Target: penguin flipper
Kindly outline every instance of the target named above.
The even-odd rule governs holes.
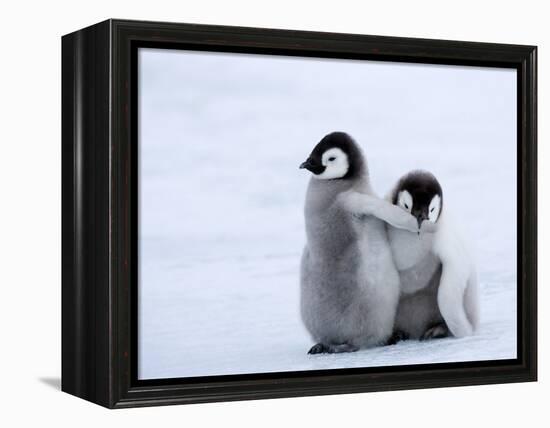
[[[458,338],[472,335],[479,323],[479,300],[478,285],[475,270],[475,266],[470,250],[456,229],[449,221],[448,216],[439,219],[440,226],[434,242],[433,252],[440,258],[442,265],[442,273],[438,290],[437,302],[442,316],[446,323],[448,328],[453,335]]]
[[[386,200],[370,195],[352,190],[344,193],[340,196],[343,207],[348,211],[357,216],[366,215],[370,215],[378,218],[394,227],[407,230],[415,233],[419,231],[417,220],[409,213]]]
[[[455,268],[452,263],[447,263],[443,262],[442,270],[442,274],[438,291],[437,301],[442,317],[446,322],[449,329],[454,336],[459,338],[471,335],[474,329],[467,316],[463,302],[465,287],[466,289],[466,280],[463,276],[463,272]]]
[[[480,318],[480,296],[479,284],[476,273],[472,272],[468,280],[467,285],[464,296],[464,303],[466,314],[473,327],[474,331],[479,328]]]

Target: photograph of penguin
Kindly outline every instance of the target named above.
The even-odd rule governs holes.
[[[392,334],[399,295],[399,277],[388,240],[385,222],[407,230],[415,236],[418,231],[418,221],[409,213],[376,196],[371,186],[366,160],[356,142],[346,133],[334,132],[324,137],[315,147],[307,159],[300,167],[313,173],[306,192],[305,210],[306,242],[301,261],[301,316],[305,326],[316,344],[309,350],[309,354],[352,352],[361,348],[385,344]]]
[[[517,202],[521,188],[517,184],[517,73],[516,69],[276,55],[141,47],[136,57],[139,74],[139,168],[135,168],[139,185],[136,247],[140,259],[137,285],[138,353],[137,375],[140,379],[240,375],[255,373],[298,372],[517,359],[518,281],[521,277]],[[403,181],[396,190],[400,176],[422,167],[434,173],[443,190],[430,190],[439,196],[439,215],[429,209],[433,197],[422,198]],[[475,334],[459,340],[453,336],[470,335],[478,322],[475,271],[479,280],[481,323]],[[476,257],[463,245],[463,237],[472,236]],[[410,184],[436,182],[416,175]],[[385,346],[402,338],[412,339],[394,346]],[[463,233],[451,225],[451,214]]]
[[[443,192],[440,184],[434,175],[426,171],[417,170],[408,173],[399,180],[389,196],[392,203],[414,216],[423,232],[416,234],[388,225],[388,235],[394,261],[399,272],[401,295],[396,316],[395,331],[392,342],[404,339],[424,339],[445,337],[450,335],[460,337],[471,335],[479,325],[479,304],[478,285],[474,260],[460,235],[452,225],[447,210],[443,210]],[[424,225],[431,225],[434,229],[425,231]]]

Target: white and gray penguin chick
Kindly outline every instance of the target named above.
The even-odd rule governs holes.
[[[300,167],[308,170],[313,174],[306,193],[305,218],[307,243],[303,252],[301,263],[301,313],[303,322],[316,344],[310,349],[309,354],[350,352],[366,347],[385,344],[392,334],[399,295],[399,276],[393,261],[384,222],[407,229],[414,233],[418,231],[417,223],[413,216],[375,195],[370,183],[366,161],[359,147],[348,134],[340,132],[334,132],[324,137],[315,147],[308,158]]]
[[[429,225],[436,225],[430,232],[417,234],[388,225],[388,235],[394,260],[399,273],[401,294],[396,316],[395,332],[390,342],[395,342],[402,339],[424,339],[445,337],[451,335],[462,337],[472,334],[479,324],[479,306],[478,285],[473,257],[456,228],[452,226],[447,210],[443,210],[443,192],[440,184],[434,175],[425,171],[418,170],[410,172],[401,178],[389,196],[392,203],[415,217],[422,231]]]

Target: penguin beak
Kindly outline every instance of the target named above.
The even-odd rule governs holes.
[[[426,216],[425,216],[423,211],[424,211],[422,207],[413,207],[411,214],[416,218],[418,226],[419,232],[421,228],[421,225]]]
[[[323,172],[325,168],[325,167],[319,164],[318,164],[313,160],[310,157],[298,167],[301,169],[306,169],[315,174],[319,174]]]
[[[300,164],[299,168],[302,169],[307,169],[311,171],[312,169],[316,167],[316,164],[314,160],[310,157],[308,157],[306,161],[301,164]]]
[[[416,217],[417,221],[419,230],[421,229],[421,226],[424,220],[428,220],[428,216],[427,213],[421,212],[420,212],[412,214]]]

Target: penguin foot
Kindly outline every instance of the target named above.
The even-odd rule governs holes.
[[[318,343],[309,349],[308,354],[314,355],[315,354],[326,353],[329,351],[328,350],[327,346],[321,343]]]
[[[395,330],[390,338],[387,340],[386,345],[394,345],[401,341],[404,341],[409,339],[409,335],[405,332],[401,330]]]
[[[312,347],[307,353],[312,355],[317,354],[327,353],[329,354],[337,353],[356,352],[360,348],[351,344],[327,345],[322,343],[318,343]]]
[[[440,323],[431,327],[424,332],[420,339],[421,341],[426,340],[432,339],[443,338],[448,337],[450,334],[449,330],[446,324],[444,323]]]

